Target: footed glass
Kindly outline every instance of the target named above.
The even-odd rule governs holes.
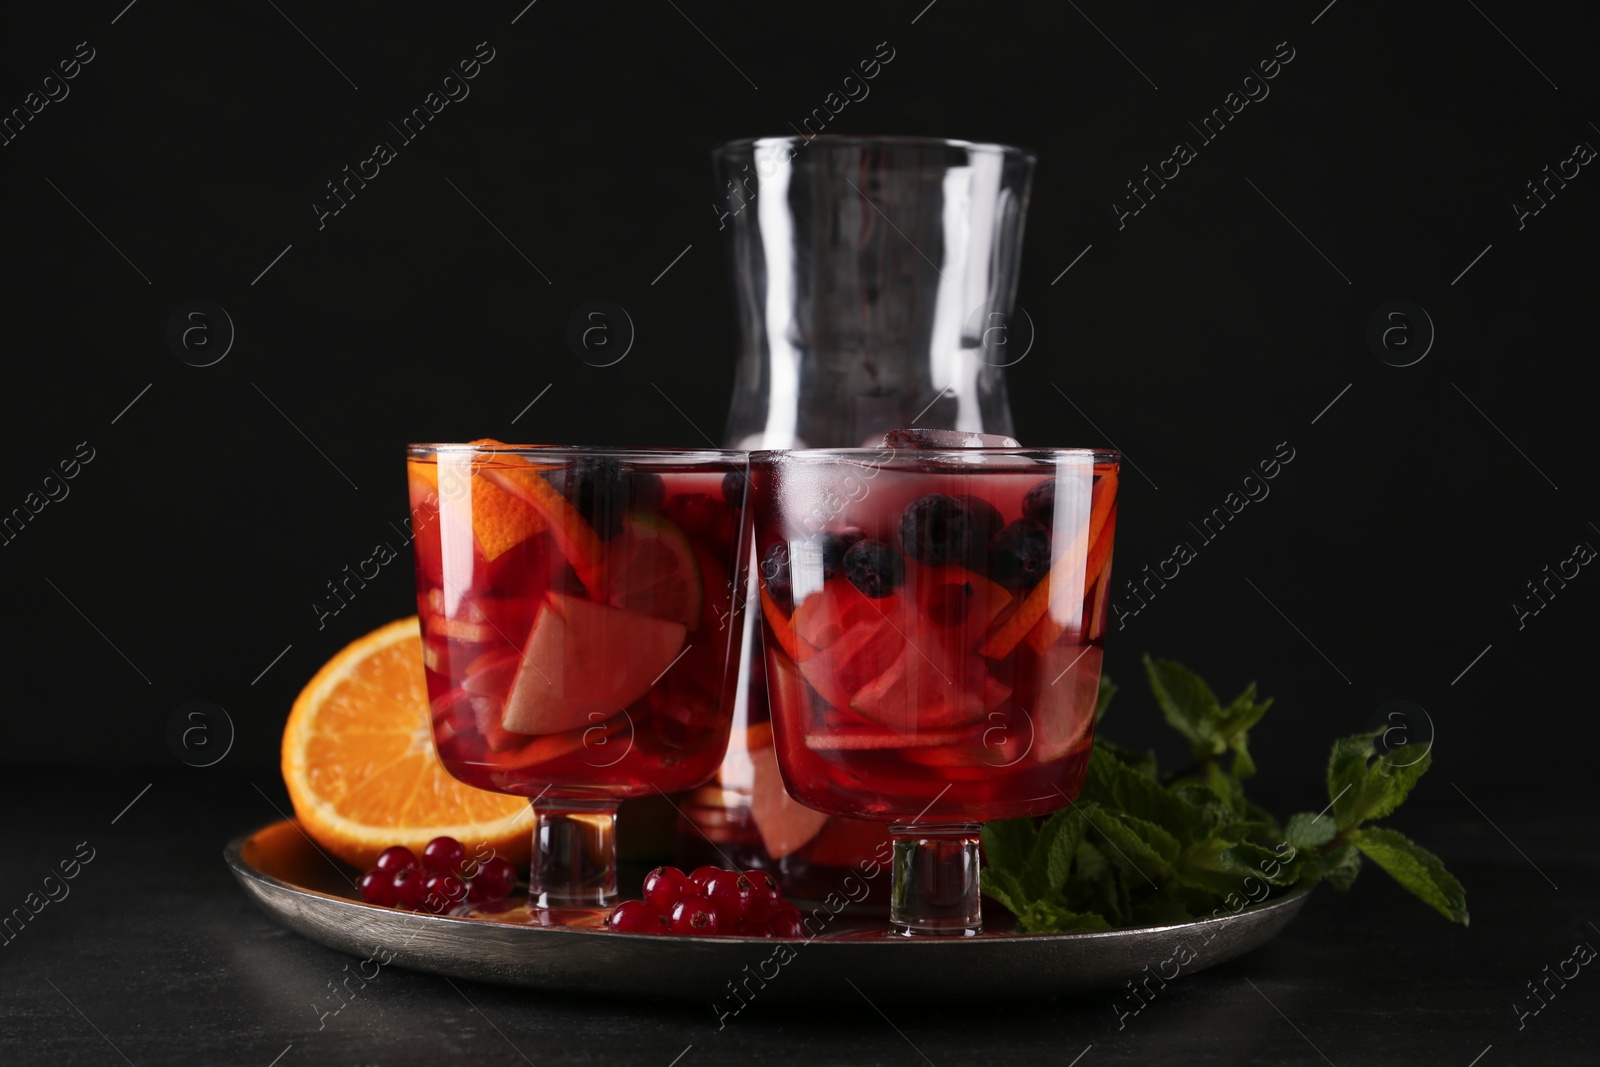
[[[615,812],[624,798],[692,789],[713,776],[727,746],[738,670],[747,537],[743,515],[746,463],[744,454],[476,445],[411,445],[408,459],[420,617],[435,748],[447,771],[470,786],[529,798],[536,816],[529,902],[535,909],[607,908],[617,902]]]
[[[979,931],[979,833],[985,820],[1043,815],[1073,802],[1088,770],[1110,589],[1119,461],[1115,452],[987,447],[884,449],[761,451],[751,456],[752,506],[765,658],[777,766],[791,796],[816,812],[880,822],[895,844],[890,922],[907,935],[970,935]]]

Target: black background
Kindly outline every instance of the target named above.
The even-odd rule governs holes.
[[[1451,946],[1516,944],[1476,989],[1479,963],[1451,956],[1452,1005],[1513,1020],[1503,1007],[1585,914],[1529,932],[1516,920],[1546,888],[1468,803],[1520,813],[1511,835],[1564,884],[1591,851],[1536,825],[1539,800],[1561,793],[1591,811],[1594,567],[1517,625],[1524,584],[1600,538],[1594,495],[1593,256],[1600,192],[1589,165],[1520,229],[1512,201],[1581,142],[1600,144],[1593,20],[1575,5],[1374,2],[978,4],[965,0],[771,5],[545,0],[470,5],[106,2],[11,9],[0,37],[0,112],[9,113],[85,40],[95,57],[0,153],[6,242],[0,515],[21,506],[83,441],[95,458],[1,550],[8,809],[41,820],[26,854],[47,862],[154,780],[147,817],[182,821],[132,830],[122,850],[194,874],[206,939],[254,938],[236,969],[296,951],[332,975],[340,960],[249,918],[214,857],[225,836],[273,818],[279,734],[293,697],[319,664],[360,634],[414,609],[405,555],[320,629],[313,603],[406,515],[400,448],[408,441],[470,439],[695,446],[722,435],[736,345],[708,151],[731,137],[787,134],[885,42],[895,57],[826,132],[938,135],[1025,144],[1039,155],[1019,299],[1037,327],[1034,348],[1008,375],[1020,438],[1039,445],[1118,445],[1127,455],[1116,561],[1119,580],[1157,563],[1284,441],[1295,460],[1108,644],[1107,671],[1125,686],[1107,732],[1137,743],[1162,732],[1138,674],[1142,651],[1185,661],[1229,696],[1252,678],[1279,701],[1254,736],[1262,790],[1285,810],[1321,807],[1328,742],[1372,724],[1386,700],[1420,705],[1436,762],[1405,828],[1426,843],[1435,829],[1498,933],[1449,931]],[[192,906],[132,905],[119,897],[108,873],[100,901],[19,949],[90,980],[97,943],[130,921],[155,946]],[[313,203],[483,41],[494,59],[342,212],[319,227]],[[1195,160],[1121,229],[1112,204],[1285,41],[1295,57]],[[1365,883],[1348,904],[1319,901],[1306,945],[1333,954],[1373,929],[1402,938],[1427,912]],[[209,769],[183,767],[166,736],[175,708],[197,698],[225,707],[238,733],[228,757]],[[605,369],[584,364],[565,342],[573,310],[600,298],[626,307],[638,336],[626,360]],[[1438,335],[1422,362],[1395,368],[1367,343],[1368,318],[1392,299],[1424,307]],[[224,360],[194,368],[166,340],[174,309],[196,298],[224,307],[238,335]],[[1351,1013],[1387,1011],[1395,1033],[1431,1033],[1413,1051],[1463,1064],[1478,1050],[1417,1026],[1412,993],[1441,974],[1418,964],[1381,997],[1343,1001]],[[179,1034],[215,951],[182,940],[161,959]],[[111,1054],[47,989],[22,998],[89,1063]],[[1318,970],[1326,955],[1271,964],[1347,992],[1382,978],[1353,956],[1343,971]],[[138,1060],[142,1018],[84,1004]],[[174,901],[172,878],[137,865],[140,901]],[[1247,967],[1192,999],[1174,1019],[1200,1020]],[[1046,1024],[1001,1020],[1064,1063]],[[251,1023],[251,1056],[268,1061],[283,1031]],[[630,1016],[639,1047],[655,1055],[651,1017]],[[236,1004],[205,1022],[226,1031],[252,1008]],[[1271,1060],[1311,1054],[1286,1030]],[[18,871],[1,903],[10,908],[35,881]],[[130,941],[114,965],[144,973]],[[497,1014],[518,997],[478,989]]]

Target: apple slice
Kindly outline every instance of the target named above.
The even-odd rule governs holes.
[[[646,694],[657,677],[670,666],[682,648],[687,632],[686,625],[552,592],[547,594],[533,625],[505,706],[503,727],[520,734],[555,734],[591,725],[615,715]]]
[[[805,806],[789,796],[782,780],[773,746],[769,745],[749,752],[753,773],[751,813],[768,854],[776,860],[803,847],[816,837],[828,820],[828,815]]]
[[[892,618],[878,616],[875,622],[863,621],[847,631],[830,645],[799,663],[800,672],[813,689],[834,708],[850,708],[853,694],[892,666],[898,657],[903,656],[906,640]]]
[[[849,707],[859,715],[901,732],[940,730],[976,724],[1011,695],[1011,689],[993,677],[982,659],[974,654],[954,652],[942,642],[924,643],[910,642],[887,670],[857,691]]]
[[[866,597],[841,574],[825,581],[822,588],[810,594],[795,608],[791,622],[794,632],[811,645],[821,649],[827,647],[861,625],[876,624],[886,617],[892,617],[899,611],[900,599],[898,594],[876,599]]]
[[[1040,690],[1030,713],[1035,733],[1031,756],[1036,762],[1048,762],[1066,755],[1078,747],[1090,732],[1097,702],[1102,656],[1100,647],[1058,643],[1050,648],[1040,660]]]

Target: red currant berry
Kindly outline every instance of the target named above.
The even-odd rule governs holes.
[[[446,911],[465,900],[468,892],[466,884],[456,874],[436,873],[428,877],[425,884],[424,904],[427,910],[436,913]]]
[[[474,903],[497,901],[509,896],[515,883],[515,870],[510,862],[500,857],[493,857],[481,863],[468,884],[468,899]]]
[[[422,864],[430,871],[455,875],[461,868],[466,852],[464,846],[454,838],[442,836],[429,841],[422,854]]]
[[[618,905],[611,913],[607,921],[609,928],[620,932],[659,933],[668,933],[667,918],[641,900],[628,900]]]
[[[703,892],[707,879],[715,875],[724,873],[723,869],[708,865],[697,868],[688,876],[691,884]]]
[[[702,885],[702,894],[711,901],[724,925],[730,929],[741,919],[745,917],[745,899],[753,886],[745,876],[736,871],[728,870],[718,870],[706,877]]]
[[[394,894],[394,906],[415,909],[421,905],[426,891],[425,887],[426,875],[418,868],[402,868],[392,874],[392,886]]]
[[[747,919],[742,919],[730,930],[724,925],[723,932],[730,932],[738,936],[754,938],[768,938],[773,936],[767,922]]]
[[[419,866],[417,858],[413,852],[404,846],[396,845],[385,849],[377,858],[375,862],[376,869],[382,871],[395,871],[405,868],[415,868]]]
[[[682,898],[674,905],[670,914],[669,924],[671,932],[677,934],[715,935],[720,932],[721,922],[716,908],[712,901],[703,896],[691,895]]]
[[[794,904],[787,902],[780,902],[766,921],[767,926],[773,936],[781,938],[803,938],[807,936],[800,911]]]
[[[751,888],[746,897],[744,904],[744,918],[758,921],[765,920],[773,914],[774,910],[782,901],[782,893],[775,879],[766,871],[753,870],[746,872],[745,877],[751,884]]]
[[[395,902],[395,895],[392,872],[379,869],[372,869],[363,874],[358,884],[361,897],[367,903],[383,906],[392,906]]]
[[[664,914],[669,912],[674,904],[685,895],[693,894],[696,890],[686,875],[677,867],[663,866],[655,869],[646,875],[643,884],[643,893],[645,902]]]

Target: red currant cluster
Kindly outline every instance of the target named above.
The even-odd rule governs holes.
[[[644,899],[625,901],[614,909],[607,920],[610,929],[625,932],[796,938],[807,936],[798,907],[782,899],[781,889],[769,873],[755,870],[744,872],[705,866],[686,876],[679,868],[663,866],[648,873],[643,884]]]
[[[385,849],[377,858],[375,867],[363,874],[358,884],[362,899],[371,904],[440,913],[462,903],[488,903],[509,897],[515,882],[515,868],[506,860],[497,856],[475,864],[470,874],[465,847],[454,838],[442,836],[431,840],[424,849],[420,860],[409,848],[397,845]]]

